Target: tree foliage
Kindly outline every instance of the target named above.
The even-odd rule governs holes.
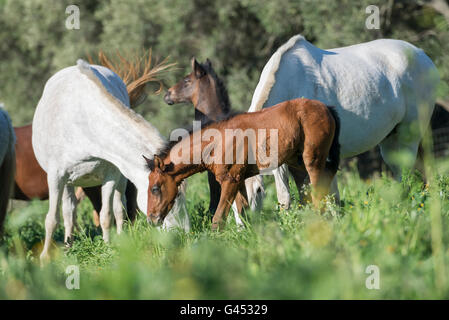
[[[438,94],[441,99],[449,100],[449,20],[428,1],[414,0],[379,1],[367,0],[318,1],[312,0],[191,0],[137,0],[132,2],[124,0],[80,0],[77,4],[80,9],[80,30],[67,30],[65,26],[67,1],[51,0],[17,1],[11,0],[0,0],[0,101],[4,102],[16,126],[30,122],[46,81],[53,73],[66,66],[73,65],[78,58],[96,54],[100,49],[107,52],[134,52],[152,47],[154,54],[162,59],[170,55],[170,62],[177,62],[177,69],[164,80],[168,87],[189,71],[189,59],[194,56],[201,60],[210,58],[218,74],[222,76],[227,85],[233,107],[237,110],[247,110],[263,66],[274,51],[294,34],[300,33],[316,45],[323,48],[330,48],[354,44],[379,38],[393,38],[406,40],[423,49],[435,61],[442,79]],[[139,112],[166,134],[176,127],[186,124],[193,116],[193,108],[186,106],[166,106],[160,96],[153,96],[138,108]],[[380,9],[380,29],[367,30],[364,22],[368,16],[364,9],[369,5],[377,5]]]

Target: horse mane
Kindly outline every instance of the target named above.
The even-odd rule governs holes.
[[[231,108],[228,92],[226,87],[224,83],[221,78],[219,78],[215,71],[210,64],[206,63],[202,64],[203,63],[200,63],[201,67],[205,69],[208,74],[210,74],[214,80],[216,84],[216,88],[217,94],[219,97],[220,105],[222,110],[224,114],[228,114],[230,112]]]
[[[167,143],[166,139],[162,136],[158,130],[148,122],[139,114],[135,112],[107,90],[93,72],[89,64],[85,61],[81,59],[77,59],[77,66],[80,72],[86,76],[89,79],[94,82],[101,91],[104,97],[108,99],[108,100],[118,113],[126,117],[130,118],[136,123],[137,127],[143,131],[145,135],[151,143],[151,146],[155,146],[155,153],[162,149],[164,149]]]
[[[264,68],[260,77],[260,81],[266,73],[266,81],[262,84],[258,83],[256,90],[252,99],[251,105],[249,109],[249,112],[257,111],[262,109],[263,105],[267,100],[270,92],[275,82],[275,74],[279,68],[282,56],[290,49],[296,45],[296,43],[306,39],[301,35],[299,34],[292,37],[285,43],[277,49],[275,53],[273,54]]]
[[[101,65],[108,68],[113,71],[122,79],[126,86],[130,100],[130,104],[132,108],[136,107],[142,103],[146,98],[145,87],[148,82],[155,82],[159,84],[159,89],[154,92],[154,94],[158,94],[163,90],[163,86],[160,77],[163,73],[170,70],[176,63],[168,63],[168,58],[166,58],[160,62],[153,63],[152,54],[152,48],[147,52],[145,52],[140,56],[136,54],[130,58],[125,58],[118,50],[114,59],[109,57],[101,49],[98,53],[98,60]],[[91,64],[95,63],[89,55],[88,59]]]
[[[177,144],[181,142],[184,137],[190,136],[195,132],[196,132],[193,127],[185,127],[187,128],[183,128],[188,131],[187,132],[183,137],[179,137],[182,139],[176,141],[174,140],[169,141],[164,147],[164,148],[159,151],[158,155],[164,158],[169,155],[170,152],[173,147]],[[201,121],[201,125],[199,129],[197,130],[201,130],[206,129],[213,125],[219,125],[228,120],[229,120],[234,117],[241,114],[243,114],[246,112],[233,112],[228,114],[223,118],[217,121],[216,121],[209,119],[206,121]]]

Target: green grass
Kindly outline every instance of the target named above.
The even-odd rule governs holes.
[[[54,238],[53,261],[41,269],[38,257],[44,236],[44,219],[48,203],[35,201],[28,205],[14,208],[7,221],[5,238],[0,249],[0,299],[263,299],[386,299],[449,299],[449,291],[447,266],[449,251],[448,213],[449,209],[449,176],[439,174],[427,187],[417,174],[407,174],[401,183],[384,176],[370,181],[361,181],[353,170],[340,172],[341,209],[329,203],[325,213],[320,214],[308,206],[299,206],[295,192],[291,210],[279,210],[277,206],[273,178],[266,178],[267,195],[262,212],[247,213],[247,227],[240,231],[231,218],[225,231],[220,233],[211,232],[209,218],[205,213],[208,205],[207,175],[197,175],[189,179],[187,198],[193,229],[188,235],[180,231],[165,232],[149,226],[142,215],[119,236],[113,233],[111,244],[105,244],[101,239],[101,231],[93,226],[91,216],[92,207],[88,200],[83,201],[78,208],[78,220],[83,230],[77,234],[72,248],[66,249],[62,246],[63,230],[59,225]],[[68,290],[65,285],[66,277],[65,271],[68,265],[77,265],[80,269],[80,290]],[[364,284],[368,276],[365,272],[368,265],[378,265],[380,272],[380,290],[368,290]]]

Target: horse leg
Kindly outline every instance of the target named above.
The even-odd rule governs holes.
[[[262,207],[262,201],[264,197],[265,192],[264,191],[264,185],[262,175],[256,175],[245,180],[245,184],[247,199],[250,207],[252,211],[260,210]]]
[[[100,221],[98,212],[102,211],[101,210],[102,205],[101,196],[101,186],[96,186],[92,187],[84,187],[83,190],[84,192],[91,202],[94,208],[93,212],[92,213],[94,224],[96,227],[100,226]]]
[[[282,207],[286,209],[290,207],[291,198],[290,200],[289,183],[287,166],[285,164],[272,171],[274,176],[277,194],[278,201],[281,206]]]
[[[229,212],[231,205],[234,200],[239,189],[239,184],[235,182],[225,181],[221,184],[221,190],[220,201],[218,205],[217,209],[212,220],[212,230],[222,229],[224,226],[225,220]]]
[[[137,214],[137,189],[133,183],[131,181],[127,180],[126,191],[125,190],[126,203],[127,213],[128,219],[132,222],[134,222]]]
[[[110,227],[111,223],[111,210],[113,207],[113,197],[115,189],[115,184],[116,184],[115,180],[108,180],[103,183],[101,188],[102,206],[100,212],[100,223],[102,230],[104,242],[108,243],[110,239],[109,234]]]
[[[338,186],[337,176],[335,173],[333,180],[332,178],[331,187],[331,195],[333,195],[336,203],[338,205],[340,205],[340,196]]]
[[[289,165],[288,168],[289,171],[293,177],[300,197],[300,202],[303,202],[304,199],[302,199],[301,194],[301,190],[308,176],[307,171],[303,168],[299,168],[296,166]],[[302,159],[301,162],[302,164]]]
[[[208,175],[208,181],[210,193],[209,213],[213,216],[217,208],[220,198],[221,188],[220,184],[216,181],[214,174],[208,171],[207,173]]]
[[[410,132],[413,130],[403,131],[407,130],[408,124],[402,124],[397,126],[395,131],[386,137],[380,144],[380,152],[383,159],[391,170],[395,179],[399,181],[401,180],[402,168],[408,169],[412,169],[415,163],[420,140],[421,138],[420,134],[416,132]],[[401,153],[410,156],[406,158],[402,157],[403,161],[398,161],[398,157]]]
[[[64,242],[67,247],[71,246],[73,240],[72,237],[73,229],[75,221],[76,215],[76,211],[77,199],[75,194],[74,187],[66,184],[63,189],[62,200],[62,213],[64,222],[65,234],[64,238]]]
[[[65,183],[65,179],[56,173],[50,172],[47,176],[48,185],[49,189],[49,209],[45,221],[45,228],[46,232],[43,251],[40,256],[41,262],[50,259],[49,252],[53,233],[58,223],[59,217],[59,208],[61,201],[63,190]]]
[[[327,154],[323,152],[317,148],[305,148],[303,155],[303,160],[311,182],[312,188],[312,202],[316,208],[320,208],[320,201],[325,195],[330,193],[331,184],[336,172],[331,171],[330,169],[326,168],[326,162]]]
[[[116,223],[117,230],[117,234],[120,234],[122,230],[123,226],[124,218],[124,209],[126,206],[126,201],[125,192],[126,188],[127,180],[124,176],[121,176],[116,188],[114,192],[113,205],[113,210]]]

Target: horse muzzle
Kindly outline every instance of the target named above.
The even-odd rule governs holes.
[[[164,99],[164,101],[169,105],[173,105],[174,103],[175,102],[171,99],[171,95],[169,91],[165,94]]]
[[[162,220],[160,216],[161,215],[148,214],[147,217],[147,221],[150,225],[151,224],[158,226],[162,224]]]

